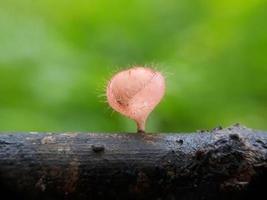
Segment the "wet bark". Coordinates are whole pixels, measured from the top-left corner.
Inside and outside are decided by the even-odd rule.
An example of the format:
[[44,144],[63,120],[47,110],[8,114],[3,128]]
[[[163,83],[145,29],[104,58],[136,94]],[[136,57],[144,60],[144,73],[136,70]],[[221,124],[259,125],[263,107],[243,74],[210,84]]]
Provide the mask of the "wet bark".
[[0,133],[0,196],[8,195],[9,199],[127,199],[178,199],[182,200],[209,199],[250,199],[260,195],[266,195],[267,175],[267,134],[261,131],[255,131],[237,125],[226,129],[217,128],[211,131],[188,134],[105,134],[79,133]]

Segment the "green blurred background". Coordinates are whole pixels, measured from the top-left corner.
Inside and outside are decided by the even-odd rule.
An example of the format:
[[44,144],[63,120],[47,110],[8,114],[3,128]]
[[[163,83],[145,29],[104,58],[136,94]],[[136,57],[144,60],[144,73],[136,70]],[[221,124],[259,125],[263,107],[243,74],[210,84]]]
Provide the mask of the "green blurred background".
[[194,0],[45,0],[0,0],[0,131],[53,131],[132,132],[136,130],[133,122],[112,111],[105,102],[104,91],[106,82],[115,71],[134,65],[150,65],[163,72],[167,78],[167,92],[165,98],[149,118],[147,130],[151,132],[170,132],[193,131],[197,129],[209,129],[218,125],[228,126],[237,122],[256,129],[267,129],[267,2],[263,0],[226,0],[220,1]]

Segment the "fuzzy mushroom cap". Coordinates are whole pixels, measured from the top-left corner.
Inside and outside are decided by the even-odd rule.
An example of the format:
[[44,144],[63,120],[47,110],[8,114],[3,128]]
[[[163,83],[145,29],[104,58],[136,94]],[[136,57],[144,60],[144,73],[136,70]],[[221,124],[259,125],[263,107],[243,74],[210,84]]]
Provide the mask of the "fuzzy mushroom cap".
[[164,95],[165,91],[165,80],[161,73],[150,68],[144,67],[134,67],[129,69],[122,71],[114,75],[108,84],[106,92],[108,102],[111,107],[118,112],[138,122],[145,122],[148,116],[155,107],[161,100]]

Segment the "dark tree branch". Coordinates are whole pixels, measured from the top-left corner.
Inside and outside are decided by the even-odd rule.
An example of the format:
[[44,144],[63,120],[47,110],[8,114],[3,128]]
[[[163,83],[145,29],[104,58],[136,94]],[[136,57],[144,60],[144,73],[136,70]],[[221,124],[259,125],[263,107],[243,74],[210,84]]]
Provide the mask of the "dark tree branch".
[[10,198],[25,199],[137,199],[224,199],[247,199],[261,193],[266,196],[265,188],[267,183],[267,133],[256,131],[235,125],[231,128],[219,129],[208,132],[192,134],[102,134],[68,133],[57,134],[43,133],[6,133],[0,134],[0,195],[8,194]]

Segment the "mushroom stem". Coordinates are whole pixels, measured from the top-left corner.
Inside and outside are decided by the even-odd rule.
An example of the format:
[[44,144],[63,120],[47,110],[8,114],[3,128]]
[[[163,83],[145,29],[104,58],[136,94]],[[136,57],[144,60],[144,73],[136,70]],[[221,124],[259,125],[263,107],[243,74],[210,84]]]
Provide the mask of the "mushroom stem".
[[140,121],[136,121],[137,127],[137,132],[143,134],[141,133],[145,133],[145,128],[146,120],[142,120]]

